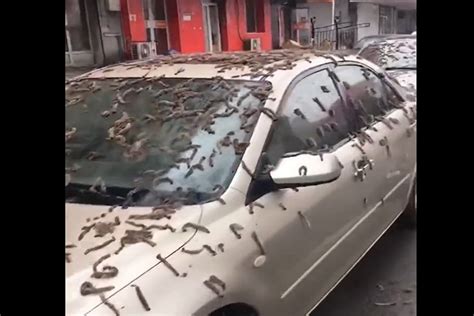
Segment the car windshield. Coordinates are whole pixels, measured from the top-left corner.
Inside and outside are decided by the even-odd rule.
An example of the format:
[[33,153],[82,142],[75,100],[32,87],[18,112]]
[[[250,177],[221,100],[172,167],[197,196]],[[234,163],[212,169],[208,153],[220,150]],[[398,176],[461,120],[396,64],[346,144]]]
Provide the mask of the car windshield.
[[376,42],[365,47],[359,54],[362,57],[378,65],[387,70],[396,69],[416,69],[417,65],[416,58],[416,38],[400,38],[398,39],[390,39]]
[[139,206],[157,205],[166,200],[178,200],[185,204],[196,204],[217,198],[230,183],[252,133],[262,105],[272,87],[266,82],[227,80],[218,77],[212,79],[128,78],[93,80],[88,79],[66,83],[66,202],[109,205],[126,203]]

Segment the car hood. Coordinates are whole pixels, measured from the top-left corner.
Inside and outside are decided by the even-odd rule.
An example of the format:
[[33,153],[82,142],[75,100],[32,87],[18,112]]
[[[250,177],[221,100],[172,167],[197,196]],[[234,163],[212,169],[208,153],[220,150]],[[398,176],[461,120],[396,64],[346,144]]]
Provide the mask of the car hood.
[[417,86],[416,85],[416,74],[417,74],[416,70],[389,70],[388,73],[391,77],[396,79],[397,82],[409,92],[417,94],[416,93]]
[[[81,295],[80,290],[82,284],[87,281],[97,288],[113,286],[113,290],[106,292],[107,296],[113,295],[128,285],[160,262],[155,258],[159,254],[166,258],[192,238],[196,231],[195,229],[188,229],[182,232],[182,226],[187,222],[199,223],[202,215],[202,206],[184,206],[173,214],[170,219],[164,218],[157,220],[144,220],[128,219],[132,215],[146,214],[151,212],[151,208],[135,207],[124,209],[118,207],[112,210],[107,206],[72,204],[66,203],[66,253],[70,253],[66,258],[66,315],[83,315],[100,305],[101,301],[98,295]],[[141,230],[126,222],[127,221],[148,225],[163,225],[170,224],[176,231],[152,229],[153,236],[151,240],[155,246],[142,242],[126,245],[122,251],[117,254],[114,253],[122,245],[120,241],[126,230]],[[118,273],[115,277],[99,279],[92,277],[94,263],[102,257],[109,254],[111,256],[98,265],[97,270],[102,272],[105,265],[118,268]],[[97,227],[107,226],[113,230],[102,237],[95,237]],[[83,228],[94,225],[82,239],[78,240]],[[113,241],[101,249],[89,251],[93,248],[103,244],[109,240]]]

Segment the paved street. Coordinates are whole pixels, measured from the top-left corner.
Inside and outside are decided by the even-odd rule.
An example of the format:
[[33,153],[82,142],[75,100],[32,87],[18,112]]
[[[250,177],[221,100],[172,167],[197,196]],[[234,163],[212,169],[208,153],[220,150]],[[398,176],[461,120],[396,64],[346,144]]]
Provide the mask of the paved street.
[[[314,312],[310,316],[416,316],[416,230],[404,228],[397,222],[379,241],[351,272]],[[374,303],[395,303],[395,305],[387,306],[378,306]]]

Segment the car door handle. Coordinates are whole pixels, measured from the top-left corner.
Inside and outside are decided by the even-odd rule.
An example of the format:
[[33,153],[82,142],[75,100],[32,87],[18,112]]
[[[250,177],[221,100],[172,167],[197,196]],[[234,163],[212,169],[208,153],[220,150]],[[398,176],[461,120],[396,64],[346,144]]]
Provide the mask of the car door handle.
[[367,156],[363,156],[362,159],[356,162],[354,159],[353,164],[355,170],[354,174],[355,178],[361,180],[359,181],[364,181],[367,175],[367,169],[368,169],[372,170],[375,164],[374,160],[373,159],[369,159]]

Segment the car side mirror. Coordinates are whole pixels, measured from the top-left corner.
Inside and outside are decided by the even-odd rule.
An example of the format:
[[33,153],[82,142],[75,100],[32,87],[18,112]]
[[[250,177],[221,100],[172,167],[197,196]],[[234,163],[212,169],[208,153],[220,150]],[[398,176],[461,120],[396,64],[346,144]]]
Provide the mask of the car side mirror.
[[336,180],[341,174],[342,166],[336,156],[332,153],[326,153],[322,155],[316,154],[309,154],[305,153],[303,154],[287,155],[280,160],[274,169],[270,172],[270,176],[275,185],[279,188],[283,188],[305,186],[327,183]]

